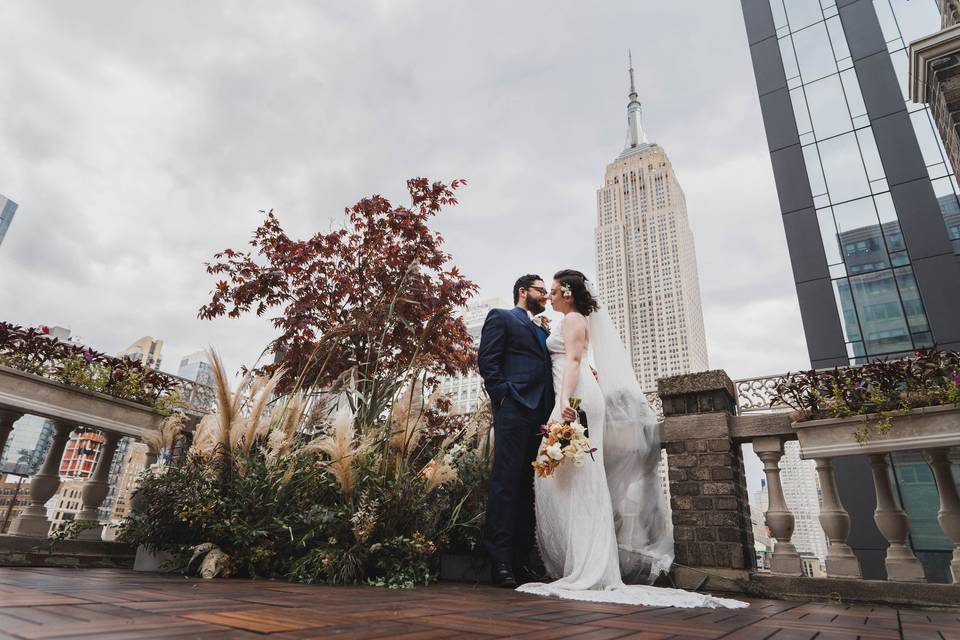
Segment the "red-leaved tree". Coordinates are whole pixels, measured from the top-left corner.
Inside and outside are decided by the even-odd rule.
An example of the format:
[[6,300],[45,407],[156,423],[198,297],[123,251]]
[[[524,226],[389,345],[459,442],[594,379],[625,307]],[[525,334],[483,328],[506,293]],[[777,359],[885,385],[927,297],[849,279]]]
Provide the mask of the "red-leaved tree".
[[361,379],[392,380],[414,369],[438,376],[468,371],[476,357],[468,331],[455,312],[477,291],[477,285],[463,276],[442,249],[443,237],[427,225],[446,206],[458,203],[453,192],[466,181],[457,179],[448,184],[418,178],[407,181],[411,206],[395,206],[380,195],[371,196],[346,209],[346,226],[302,241],[289,238],[271,209],[251,240],[252,252],[223,249],[207,266],[208,273],[223,277],[214,288],[211,301],[200,309],[199,318],[237,317],[254,311],[258,316],[280,309],[272,321],[281,334],[270,345],[276,360],[262,369],[270,372],[283,365],[287,372],[282,389],[321,387],[334,381],[344,372],[355,367]]

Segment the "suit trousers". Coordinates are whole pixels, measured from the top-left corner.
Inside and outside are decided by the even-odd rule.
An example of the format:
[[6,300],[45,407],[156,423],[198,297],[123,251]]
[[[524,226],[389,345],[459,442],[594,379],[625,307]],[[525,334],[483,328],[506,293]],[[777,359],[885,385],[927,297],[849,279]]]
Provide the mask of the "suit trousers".
[[533,485],[534,472],[531,464],[536,457],[542,436],[538,430],[547,420],[550,409],[545,406],[548,394],[544,393],[539,407],[534,411],[521,404],[508,394],[494,414],[494,456],[483,538],[483,548],[492,561],[518,565],[525,564],[535,540],[534,490]]

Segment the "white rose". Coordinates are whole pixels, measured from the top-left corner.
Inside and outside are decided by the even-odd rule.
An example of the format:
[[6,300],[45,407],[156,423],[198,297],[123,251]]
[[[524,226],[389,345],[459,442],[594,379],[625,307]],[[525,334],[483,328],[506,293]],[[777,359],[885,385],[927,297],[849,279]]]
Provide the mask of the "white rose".
[[545,451],[548,457],[553,460],[560,460],[564,457],[559,443],[555,443],[555,444],[548,446]]

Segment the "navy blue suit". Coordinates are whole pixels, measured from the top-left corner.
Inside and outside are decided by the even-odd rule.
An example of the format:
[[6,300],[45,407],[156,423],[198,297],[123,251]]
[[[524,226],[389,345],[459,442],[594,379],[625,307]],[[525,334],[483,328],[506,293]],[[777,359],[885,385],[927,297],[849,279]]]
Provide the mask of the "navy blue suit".
[[493,561],[523,565],[534,545],[533,469],[530,463],[535,459],[540,440],[539,427],[545,423],[554,405],[551,361],[546,346],[546,333],[532,322],[524,309],[517,307],[511,310],[494,309],[489,312],[482,330],[478,356],[479,371],[490,399],[494,417],[494,458],[484,532],[483,548]]

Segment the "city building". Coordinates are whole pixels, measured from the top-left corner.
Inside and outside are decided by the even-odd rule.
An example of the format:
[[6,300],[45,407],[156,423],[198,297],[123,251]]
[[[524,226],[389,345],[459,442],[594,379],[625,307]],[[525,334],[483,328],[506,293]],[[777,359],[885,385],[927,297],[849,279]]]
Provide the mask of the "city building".
[[809,553],[801,552],[800,554],[802,574],[807,577],[818,578],[826,577],[826,573],[823,560]]
[[78,429],[71,434],[60,462],[59,471],[61,478],[82,479],[89,478],[93,473],[105,440],[103,434],[83,429]]
[[[785,442],[785,450],[779,466],[786,505],[795,518],[794,530],[791,540],[803,558],[812,558],[821,565],[825,564],[828,542],[819,522],[821,501],[819,484],[814,461],[801,460],[798,441]],[[759,567],[768,571],[775,541],[766,522],[765,514],[769,507],[766,479],[761,479],[760,489],[751,495],[750,504],[751,520]]]
[[[740,0],[811,365],[822,368],[908,354],[935,344],[944,349],[960,349],[960,239],[955,237],[958,189],[952,162],[936,130],[929,106],[910,101],[908,43],[940,29],[941,18],[936,0]],[[870,464],[862,455],[834,461],[842,501],[852,520],[849,542],[860,560],[865,579],[884,578],[884,541],[873,521],[875,502]],[[930,580],[941,580],[948,572],[949,555],[940,550],[945,537],[935,544],[911,535],[911,543]],[[913,465],[902,453],[893,456],[897,488],[909,517],[915,519],[926,491],[899,481]]]
[[49,516],[51,522],[50,533],[54,532],[75,519],[77,514],[82,510],[82,492],[84,480],[62,480],[57,493],[52,499],[53,505],[52,511]]
[[635,86],[631,61],[626,144],[620,155],[607,166],[603,186],[597,190],[597,223],[595,231],[595,251],[598,294],[620,332],[642,387],[646,390],[656,389],[657,378],[708,369],[708,362],[693,234],[688,223],[685,197],[665,150],[657,144],[648,142],[640,121],[641,107]]
[[37,416],[25,415],[16,422],[0,458],[0,473],[19,475],[29,477],[37,472],[52,442],[54,430],[52,421]]
[[825,564],[827,552],[827,540],[819,522],[821,501],[819,484],[815,464],[812,460],[801,460],[798,441],[790,441],[784,444],[784,454],[780,462],[780,475],[787,506],[795,518],[794,531],[791,540],[801,555],[807,554]]
[[[927,103],[943,144],[952,169],[955,175],[960,165],[960,136],[955,125],[960,117],[960,14],[956,0],[940,0],[938,4],[940,12],[940,29],[914,40],[915,33],[911,33],[909,50],[910,64],[909,79],[910,99],[916,103]],[[923,23],[930,24],[929,19],[924,19]]]
[[119,449],[115,459],[117,467],[117,473],[111,473],[111,482],[110,491],[104,507],[101,511],[101,521],[109,522],[111,526],[104,528],[104,540],[115,540],[116,528],[130,513],[130,499],[137,485],[137,481],[140,475],[145,469],[147,456],[147,447],[144,443],[133,442],[126,438],[121,443],[125,450],[121,457]]
[[183,378],[194,381],[207,386],[213,386],[214,381],[212,368],[210,364],[207,352],[201,350],[183,357],[180,362],[177,375]]
[[131,438],[123,437],[118,441],[117,448],[111,461],[108,473],[108,493],[98,510],[98,519],[102,522],[110,521],[118,499],[121,499],[120,490],[125,474],[130,452],[136,443]]
[[6,475],[0,478],[0,534],[6,533],[11,524],[21,511],[31,504],[29,492],[29,484],[24,476]]
[[139,362],[146,368],[159,369],[162,361],[161,350],[162,352],[163,341],[146,336],[138,340],[125,350],[119,354],[119,357],[125,358]]
[[17,203],[0,194],[0,245],[2,243],[18,208]]
[[[452,404],[452,411],[459,413],[471,413],[477,410],[486,397],[482,379],[476,369],[464,374],[459,374],[445,378],[439,388],[440,394],[449,398]],[[513,306],[511,301],[503,298],[495,297],[474,302],[467,307],[463,315],[463,320],[476,347],[479,346],[481,331],[488,312],[494,308],[509,308]]]

